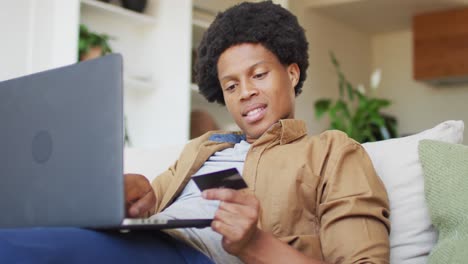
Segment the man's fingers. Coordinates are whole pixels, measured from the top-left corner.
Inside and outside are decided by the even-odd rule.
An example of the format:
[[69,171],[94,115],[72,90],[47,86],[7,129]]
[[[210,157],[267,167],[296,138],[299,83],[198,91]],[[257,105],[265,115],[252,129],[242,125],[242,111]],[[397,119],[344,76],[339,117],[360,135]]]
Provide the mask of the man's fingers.
[[127,174],[124,176],[125,192],[125,205],[127,213],[126,214],[131,217],[142,217],[150,210],[154,207],[156,200],[154,192],[148,180],[145,176],[137,174]]
[[227,237],[231,240],[235,240],[233,241],[239,240],[242,238],[242,234],[241,229],[237,226],[231,225],[222,221],[218,220],[214,220],[211,226],[214,231],[220,233],[223,237]]
[[145,176],[137,174],[126,174],[124,177],[125,195],[125,199],[127,203],[129,202],[133,202],[140,199],[142,197],[152,188]]
[[236,219],[235,215],[236,216],[242,215],[249,218],[256,218],[258,215],[258,208],[253,205],[244,205],[226,202],[221,202],[218,208],[218,212],[228,212],[230,213],[235,217],[232,219]]
[[153,208],[156,202],[156,198],[154,193],[152,189],[151,189],[140,199],[135,202],[135,203],[131,204],[130,209],[129,207],[128,213],[130,217],[141,217],[143,216],[149,211]]
[[201,194],[205,199],[221,201],[212,223],[212,229],[223,236],[223,247],[228,252],[235,255],[243,249],[255,235],[258,229],[257,226],[258,218],[260,210],[260,204],[257,198],[250,192],[246,190],[240,190],[222,189],[214,189],[206,190]]
[[[218,220],[230,226],[236,226],[242,229],[243,228],[247,229],[251,223],[256,222],[256,219],[254,214],[253,216],[252,212],[247,213],[250,215],[244,214],[241,212],[247,210],[235,210],[231,211],[221,210],[217,210],[215,214],[215,216],[214,220]],[[241,215],[246,217],[238,217],[241,216]]]
[[236,190],[225,188],[221,188],[217,189],[211,189],[203,191],[202,195],[204,199],[213,200],[217,200],[247,205],[251,205],[253,203],[252,200],[257,200],[253,198],[253,195],[249,193],[245,190]]

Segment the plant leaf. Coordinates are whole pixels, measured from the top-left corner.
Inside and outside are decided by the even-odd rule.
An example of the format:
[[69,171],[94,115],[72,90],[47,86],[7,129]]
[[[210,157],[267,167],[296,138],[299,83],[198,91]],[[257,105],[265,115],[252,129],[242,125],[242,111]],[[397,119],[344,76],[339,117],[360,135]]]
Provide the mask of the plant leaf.
[[329,54],[333,65],[337,68],[341,67],[340,66],[338,60],[337,61],[336,57],[332,51],[329,51]]
[[344,97],[344,93],[346,80],[342,72],[338,71],[339,83],[339,92],[340,98],[343,98]]
[[80,24],[79,29],[79,42],[78,47],[79,45],[78,56],[80,57],[85,53],[92,47],[96,46],[101,47],[102,54],[104,54],[112,52],[112,50],[108,42],[108,40],[112,38],[111,37],[105,34],[100,34],[95,32],[89,31],[89,29],[84,24]]
[[[335,68],[338,79],[339,97],[337,101],[326,99],[318,100],[315,104],[315,110],[317,118],[323,117],[323,115],[328,114],[331,129],[337,129],[346,133],[352,138],[359,142],[374,141],[394,136],[396,135],[396,121],[388,120],[385,115],[380,113],[380,109],[387,107],[391,105],[391,101],[385,99],[373,98],[371,93],[359,92],[346,78],[334,53],[330,50],[329,54],[332,63]],[[379,85],[381,72],[376,71],[371,82],[372,89]]]
[[374,112],[371,112],[370,115],[371,118],[370,123],[372,123],[378,126],[379,127],[385,126],[385,121],[382,116],[378,113]]
[[337,110],[337,111],[341,111],[346,118],[349,119],[351,118],[350,112],[348,107],[346,103],[342,100],[338,100],[335,106]]
[[329,111],[331,103],[331,100],[329,99],[323,99],[316,101],[314,105],[316,119],[320,119],[325,113]]
[[348,95],[349,100],[352,101],[354,100],[354,94],[355,90],[350,82],[347,81],[346,84]]

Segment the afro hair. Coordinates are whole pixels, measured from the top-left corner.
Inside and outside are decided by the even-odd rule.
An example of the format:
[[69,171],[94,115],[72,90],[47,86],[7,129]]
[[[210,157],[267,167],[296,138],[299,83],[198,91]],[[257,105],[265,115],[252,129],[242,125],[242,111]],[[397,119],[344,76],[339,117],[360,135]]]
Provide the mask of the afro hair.
[[300,71],[300,78],[298,83],[295,88],[295,96],[301,94],[303,82],[306,78],[306,71],[308,67],[308,44],[304,30],[299,24],[296,17],[287,10],[278,5],[274,4],[270,1],[256,3],[246,2],[236,5],[217,15],[215,19],[203,36],[202,40],[198,48],[196,64],[195,63],[196,80],[198,84],[200,92],[209,102],[217,102],[225,106],[223,94],[220,85],[217,74],[217,63],[220,56],[223,52],[232,46],[244,43],[260,44],[277,56],[280,62],[284,65],[288,65],[294,63],[298,64]]

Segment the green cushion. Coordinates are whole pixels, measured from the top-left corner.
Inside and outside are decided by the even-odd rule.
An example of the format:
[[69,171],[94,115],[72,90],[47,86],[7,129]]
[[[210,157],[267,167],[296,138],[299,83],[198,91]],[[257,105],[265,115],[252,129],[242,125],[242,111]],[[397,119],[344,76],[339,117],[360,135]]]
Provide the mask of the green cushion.
[[467,263],[468,259],[468,146],[447,143],[431,140],[422,140],[419,145],[419,154],[425,177],[425,194],[433,224],[439,233],[439,238],[429,257],[429,263]]

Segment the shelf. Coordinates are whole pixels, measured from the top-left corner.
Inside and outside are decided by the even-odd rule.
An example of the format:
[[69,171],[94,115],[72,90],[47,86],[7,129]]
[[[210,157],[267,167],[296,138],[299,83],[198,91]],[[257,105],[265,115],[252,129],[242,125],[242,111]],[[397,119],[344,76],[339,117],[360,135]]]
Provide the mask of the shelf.
[[79,0],[84,6],[88,7],[97,11],[104,12],[111,15],[115,15],[119,19],[123,18],[134,23],[149,25],[155,24],[156,20],[154,17],[144,14],[129,10],[117,5],[111,4],[106,3],[95,0]]
[[207,30],[210,24],[210,22],[205,21],[201,19],[194,18],[192,19],[192,23],[195,27],[196,26],[206,30],[206,28]]
[[213,21],[215,16],[217,14],[213,12],[205,9],[199,8],[195,6],[193,9],[192,25],[193,25],[202,29],[202,30],[206,30]]
[[348,3],[352,2],[361,1],[359,0],[316,0],[308,2],[308,7],[311,8],[320,8],[330,6],[339,5]]
[[206,31],[214,19],[215,13],[211,13],[202,9],[194,7],[193,9],[192,16],[192,31],[193,29],[192,36],[192,47],[196,48],[199,44],[205,31]]
[[151,91],[155,89],[155,83],[154,81],[137,78],[136,77],[124,76],[124,85],[125,89],[128,89],[142,91]]

